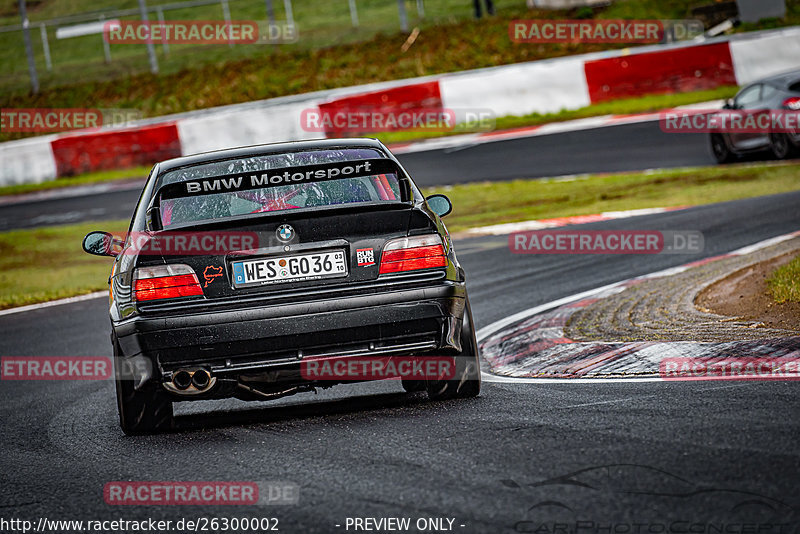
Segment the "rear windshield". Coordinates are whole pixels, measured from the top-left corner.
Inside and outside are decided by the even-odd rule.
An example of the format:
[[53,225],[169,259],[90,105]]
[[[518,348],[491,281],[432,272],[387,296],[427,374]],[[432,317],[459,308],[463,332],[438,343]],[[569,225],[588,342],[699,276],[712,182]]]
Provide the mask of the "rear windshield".
[[[398,173],[386,173],[374,174],[367,172],[368,166],[362,166],[360,172],[354,172],[352,176],[300,183],[293,183],[221,192],[202,192],[193,196],[163,199],[159,202],[162,228],[261,213],[334,206],[357,203],[386,203],[403,201]],[[159,187],[201,179],[235,176],[239,173],[255,173],[274,170],[292,171],[300,167],[307,169],[312,165],[341,162],[357,162],[366,159],[386,158],[383,154],[371,149],[343,149],[272,155],[210,163],[182,169],[163,174],[159,180]]]

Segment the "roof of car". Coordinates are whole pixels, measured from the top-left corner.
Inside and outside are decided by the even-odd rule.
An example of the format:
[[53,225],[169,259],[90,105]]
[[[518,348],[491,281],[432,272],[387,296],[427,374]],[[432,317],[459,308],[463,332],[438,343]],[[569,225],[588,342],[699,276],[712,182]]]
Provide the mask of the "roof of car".
[[160,173],[183,167],[223,160],[311,150],[347,148],[370,148],[382,150],[386,148],[377,139],[361,138],[353,138],[351,139],[329,139],[302,141],[275,143],[220,150],[202,153],[170,159],[159,163],[159,169]]
[[800,70],[793,70],[795,71],[785,72],[765,78],[761,81],[783,88],[787,88],[796,83],[800,82]]

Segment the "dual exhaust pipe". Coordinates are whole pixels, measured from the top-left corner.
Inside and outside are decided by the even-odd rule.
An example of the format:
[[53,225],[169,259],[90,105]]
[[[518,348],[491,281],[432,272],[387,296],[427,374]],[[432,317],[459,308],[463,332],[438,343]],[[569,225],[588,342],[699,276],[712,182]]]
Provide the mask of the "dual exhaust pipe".
[[203,393],[212,387],[216,382],[216,378],[212,376],[206,369],[200,368],[195,369],[180,369],[174,372],[170,381],[165,382],[165,387],[169,390],[175,393],[187,395]]

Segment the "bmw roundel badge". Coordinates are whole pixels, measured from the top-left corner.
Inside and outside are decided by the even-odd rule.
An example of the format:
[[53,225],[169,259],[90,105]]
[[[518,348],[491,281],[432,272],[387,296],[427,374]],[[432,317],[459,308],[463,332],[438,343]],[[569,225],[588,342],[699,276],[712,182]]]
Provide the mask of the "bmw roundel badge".
[[293,227],[287,224],[282,224],[284,225],[279,226],[276,232],[278,239],[283,242],[287,242],[293,239],[295,235],[295,231],[294,231]]

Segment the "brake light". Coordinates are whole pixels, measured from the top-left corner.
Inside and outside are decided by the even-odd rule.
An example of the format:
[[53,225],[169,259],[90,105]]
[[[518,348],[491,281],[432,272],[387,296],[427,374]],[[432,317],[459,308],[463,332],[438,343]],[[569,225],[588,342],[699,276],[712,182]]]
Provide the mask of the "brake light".
[[788,109],[793,110],[800,110],[800,97],[794,97],[788,99],[784,101],[783,106]]
[[383,249],[379,274],[385,274],[448,266],[448,260],[445,254],[440,235],[426,235],[390,240]]
[[187,265],[179,264],[139,268],[134,272],[134,288],[133,295],[135,301],[146,301],[196,296],[202,296],[203,292],[198,279],[193,269]]

